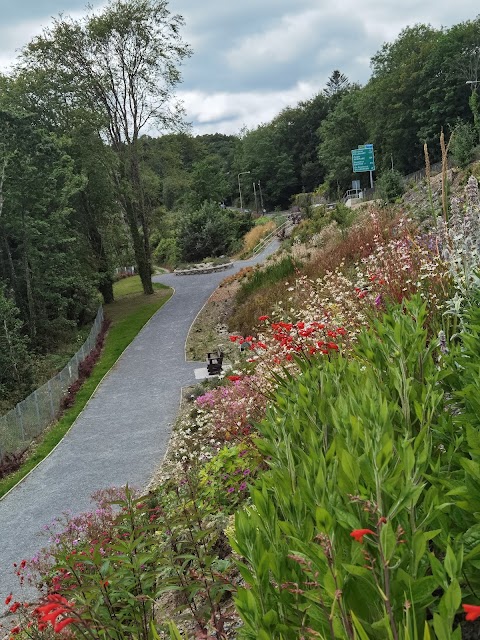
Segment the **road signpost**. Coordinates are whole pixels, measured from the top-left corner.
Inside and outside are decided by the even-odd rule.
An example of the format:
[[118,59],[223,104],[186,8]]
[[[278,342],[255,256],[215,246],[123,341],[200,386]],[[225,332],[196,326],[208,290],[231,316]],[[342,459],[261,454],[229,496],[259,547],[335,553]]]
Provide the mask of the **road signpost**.
[[352,157],[352,165],[354,173],[366,172],[370,172],[370,185],[373,189],[373,172],[375,169],[374,151],[373,144],[366,144],[364,145],[359,145],[358,148],[351,151]]

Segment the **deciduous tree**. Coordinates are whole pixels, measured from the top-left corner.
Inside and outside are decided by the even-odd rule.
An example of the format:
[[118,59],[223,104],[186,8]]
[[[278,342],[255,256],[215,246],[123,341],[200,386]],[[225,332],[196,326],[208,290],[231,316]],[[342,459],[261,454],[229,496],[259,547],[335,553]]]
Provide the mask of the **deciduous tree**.
[[179,64],[191,51],[179,35],[183,20],[180,15],[171,15],[164,0],[111,0],[101,14],[90,14],[79,20],[61,17],[54,20],[53,26],[32,41],[23,52],[23,66],[46,71],[57,85],[62,88],[66,103],[76,107],[83,105],[89,110],[102,116],[101,132],[107,139],[118,156],[118,191],[130,230],[138,268],[145,293],[153,293],[151,278],[151,255],[149,237],[149,211],[146,203],[140,168],[139,135],[148,124],[168,129],[179,124],[181,110],[172,104],[172,93],[180,79]]

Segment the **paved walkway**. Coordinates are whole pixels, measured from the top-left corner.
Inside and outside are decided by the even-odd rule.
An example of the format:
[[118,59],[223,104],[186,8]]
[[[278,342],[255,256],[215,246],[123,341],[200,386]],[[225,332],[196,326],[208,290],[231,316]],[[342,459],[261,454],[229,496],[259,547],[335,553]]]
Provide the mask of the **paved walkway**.
[[[4,600],[9,593],[19,594],[18,581],[13,571],[13,563],[33,556],[45,542],[38,534],[43,526],[65,511],[77,513],[91,508],[90,497],[97,489],[128,484],[133,487],[142,487],[147,484],[166,451],[172,425],[178,412],[181,388],[195,382],[194,371],[200,364],[185,361],[185,341],[191,324],[210,295],[225,277],[245,267],[262,261],[279,246],[275,240],[255,259],[235,263],[233,269],[217,273],[187,276],[161,275],[153,279],[175,288],[175,293],[142,330],[107,375],[66,436],[52,453],[22,482],[0,501],[0,614],[5,611]],[[23,596],[32,599],[34,594],[27,592]]]

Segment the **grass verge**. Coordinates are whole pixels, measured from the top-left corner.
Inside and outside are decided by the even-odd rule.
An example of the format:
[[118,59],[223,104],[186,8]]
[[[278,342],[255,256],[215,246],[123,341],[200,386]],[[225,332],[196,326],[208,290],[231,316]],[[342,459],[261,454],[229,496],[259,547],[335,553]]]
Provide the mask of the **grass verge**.
[[0,499],[48,455],[61,440],[68,431],[89,400],[102,378],[111,368],[146,323],[154,314],[170,297],[172,293],[171,289],[160,284],[154,283],[155,293],[151,296],[143,296],[139,277],[135,276],[115,283],[114,291],[116,300],[113,304],[103,306],[105,313],[112,323],[106,338],[103,351],[90,376],[84,383],[77,393],[73,407],[64,412],[58,421],[49,427],[32,452],[17,471],[0,480]]

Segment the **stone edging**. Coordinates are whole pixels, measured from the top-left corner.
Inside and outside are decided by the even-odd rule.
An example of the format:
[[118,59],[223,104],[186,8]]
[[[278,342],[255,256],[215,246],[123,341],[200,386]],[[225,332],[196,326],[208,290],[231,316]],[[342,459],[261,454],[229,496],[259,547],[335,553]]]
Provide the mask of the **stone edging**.
[[234,266],[232,262],[220,265],[206,266],[203,268],[195,268],[179,270],[175,270],[172,274],[178,276],[181,275],[187,275],[206,274],[218,271],[226,270]]

